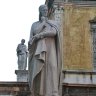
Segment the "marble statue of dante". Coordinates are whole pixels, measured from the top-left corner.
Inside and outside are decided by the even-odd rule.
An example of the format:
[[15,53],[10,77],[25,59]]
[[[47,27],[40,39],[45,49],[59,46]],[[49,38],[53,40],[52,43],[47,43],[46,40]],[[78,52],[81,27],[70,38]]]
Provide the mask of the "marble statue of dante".
[[26,70],[27,64],[27,51],[28,53],[26,45],[23,43],[25,43],[25,39],[22,39],[20,44],[18,44],[16,51],[17,51],[18,61],[18,70]]
[[29,44],[28,42],[29,46],[28,45],[29,53],[29,83],[32,94],[32,96],[59,96],[60,78],[61,68],[60,57],[59,34],[60,34],[55,21],[51,20],[48,20],[47,16],[48,10],[47,6],[45,5],[41,5],[39,8],[39,21],[36,22],[32,24],[30,35]]

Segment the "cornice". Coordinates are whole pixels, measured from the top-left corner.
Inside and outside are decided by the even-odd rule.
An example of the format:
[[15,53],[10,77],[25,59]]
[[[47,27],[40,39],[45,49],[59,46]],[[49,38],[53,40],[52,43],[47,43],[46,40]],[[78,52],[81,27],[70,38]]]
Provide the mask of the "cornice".
[[[54,4],[52,5],[58,5],[58,4],[62,6],[67,5],[65,4],[70,5],[70,4],[78,6],[83,6],[87,7],[88,5],[89,7],[93,6],[91,7],[96,6],[96,1],[90,1],[92,0],[88,1],[76,1],[64,0],[46,0],[46,4],[48,5],[48,3]],[[53,3],[51,3],[51,2],[52,2]]]

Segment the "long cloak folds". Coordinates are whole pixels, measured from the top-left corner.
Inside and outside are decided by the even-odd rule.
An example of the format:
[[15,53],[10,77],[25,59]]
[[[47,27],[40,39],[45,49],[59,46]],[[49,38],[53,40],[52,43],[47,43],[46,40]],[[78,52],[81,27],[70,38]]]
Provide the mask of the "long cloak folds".
[[[37,42],[33,42],[30,50],[29,51],[29,82],[30,88],[33,94],[34,94],[33,90],[34,82],[37,75],[38,77],[38,74],[41,74],[39,73],[43,71],[41,70],[45,70],[44,67],[44,66],[46,62],[45,57],[46,59],[46,53],[47,55],[46,50],[45,41],[41,39],[37,44]],[[51,27],[54,27],[57,32],[55,33],[57,33],[55,37],[55,41],[56,53],[57,57],[56,55],[57,59],[57,71],[58,85],[58,91],[59,89],[61,84],[60,80],[61,82],[60,78],[61,80],[61,67],[62,69],[61,60],[62,62],[61,58],[61,54],[60,50],[61,52],[60,48],[61,50],[60,45],[61,47],[60,42],[60,32],[57,27],[55,22],[54,22],[50,20],[47,22]],[[43,89],[41,87],[41,89],[39,91]],[[39,85],[38,87],[40,87]],[[42,45],[44,46],[41,46]]]

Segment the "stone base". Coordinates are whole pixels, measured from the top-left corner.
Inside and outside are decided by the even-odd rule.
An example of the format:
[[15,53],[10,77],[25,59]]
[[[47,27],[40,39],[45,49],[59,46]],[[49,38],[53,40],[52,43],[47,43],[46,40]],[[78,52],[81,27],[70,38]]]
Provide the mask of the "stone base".
[[17,82],[28,82],[28,70],[15,70],[15,74],[17,75]]
[[63,71],[63,83],[74,84],[92,84],[96,85],[96,71],[91,71],[93,72],[89,71],[85,71],[81,70],[82,71],[78,70],[80,71],[76,70],[65,70],[67,71]]

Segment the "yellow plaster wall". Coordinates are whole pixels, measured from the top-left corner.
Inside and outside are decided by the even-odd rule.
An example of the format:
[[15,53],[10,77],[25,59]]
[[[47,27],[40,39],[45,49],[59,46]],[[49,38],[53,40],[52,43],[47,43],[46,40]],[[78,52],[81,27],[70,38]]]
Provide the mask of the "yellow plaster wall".
[[64,55],[64,59],[63,61],[64,65],[63,69],[76,70],[80,69],[81,70],[91,70],[92,68],[92,40],[91,36],[89,20],[93,19],[96,15],[96,7],[84,7],[84,6],[82,7],[74,5],[64,5],[64,22],[63,29],[64,27],[63,38],[63,44],[64,52],[62,53],[64,53],[63,57]]

